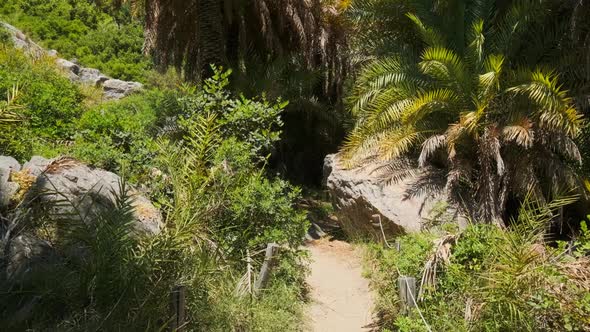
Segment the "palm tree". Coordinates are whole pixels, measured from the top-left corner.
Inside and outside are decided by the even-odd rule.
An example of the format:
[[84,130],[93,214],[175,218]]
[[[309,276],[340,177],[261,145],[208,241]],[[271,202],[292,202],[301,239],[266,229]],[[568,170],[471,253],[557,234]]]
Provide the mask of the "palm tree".
[[320,70],[325,78],[323,82],[324,92],[334,95],[339,95],[346,70],[346,36],[340,15],[338,1],[306,0],[145,0],[146,24],[146,38],[145,51],[154,53],[160,65],[164,67],[171,65],[182,68],[189,79],[199,79],[209,68],[210,64],[231,66],[235,72],[247,72],[249,62],[272,63],[279,58],[287,58],[307,69]]
[[425,177],[443,173],[445,182],[422,182],[428,186],[419,190],[446,189],[450,199],[464,206],[473,219],[502,226],[508,198],[521,198],[532,191],[539,200],[550,198],[560,191],[576,187],[575,163],[582,159],[574,140],[581,128],[581,116],[559,83],[557,74],[550,70],[521,68],[509,62],[504,54],[527,17],[533,16],[534,10],[523,2],[505,9],[493,11],[493,1],[478,1],[477,6],[458,1],[440,1],[436,3],[462,3],[460,11],[452,11],[465,18],[468,28],[430,25],[425,22],[438,22],[411,14],[406,15],[422,45],[418,56],[410,47],[399,54],[372,62],[357,77],[351,97],[351,110],[358,120],[343,149],[344,155],[351,165],[360,165],[368,160],[388,161],[387,171],[393,180],[408,170],[402,158],[410,157],[426,170]]

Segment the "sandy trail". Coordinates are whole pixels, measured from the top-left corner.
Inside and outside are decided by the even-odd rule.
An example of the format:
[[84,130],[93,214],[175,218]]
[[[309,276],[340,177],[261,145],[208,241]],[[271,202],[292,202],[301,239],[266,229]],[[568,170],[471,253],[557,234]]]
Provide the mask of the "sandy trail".
[[362,277],[361,261],[358,253],[350,244],[340,241],[330,241],[326,239],[316,240],[306,245],[311,254],[311,273],[307,280],[310,288],[312,303],[309,311],[311,331],[316,332],[346,332],[371,331],[367,326],[372,323],[371,311],[373,307],[373,298],[369,288],[368,280]]

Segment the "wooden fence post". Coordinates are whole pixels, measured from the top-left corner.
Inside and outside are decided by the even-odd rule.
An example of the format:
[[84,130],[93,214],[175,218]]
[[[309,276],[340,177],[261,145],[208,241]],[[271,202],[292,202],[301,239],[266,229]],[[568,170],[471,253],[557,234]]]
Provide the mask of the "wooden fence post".
[[260,272],[254,284],[254,294],[258,293],[261,289],[265,288],[270,276],[272,269],[274,266],[277,254],[278,254],[280,247],[277,243],[269,243],[266,249],[265,258],[260,270]]
[[401,301],[402,305],[402,309],[404,313],[408,313],[409,309],[416,306],[416,279],[411,277],[400,276],[398,279],[398,283],[399,297]]
[[175,332],[182,332],[186,330],[186,286],[179,285],[175,286],[171,292],[170,301],[170,308],[171,316],[170,327],[170,331]]

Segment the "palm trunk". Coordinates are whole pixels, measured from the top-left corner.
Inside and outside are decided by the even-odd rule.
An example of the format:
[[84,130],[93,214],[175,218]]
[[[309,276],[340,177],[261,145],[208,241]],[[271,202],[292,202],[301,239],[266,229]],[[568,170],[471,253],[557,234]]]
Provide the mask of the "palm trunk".
[[210,65],[224,65],[225,43],[223,28],[222,3],[218,0],[199,0],[197,9],[198,23],[200,61],[201,75],[208,77],[211,73]]

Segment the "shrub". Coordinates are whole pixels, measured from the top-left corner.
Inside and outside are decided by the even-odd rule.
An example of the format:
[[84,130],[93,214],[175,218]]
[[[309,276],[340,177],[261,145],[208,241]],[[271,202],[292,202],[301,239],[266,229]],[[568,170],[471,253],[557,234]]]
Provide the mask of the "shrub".
[[179,124],[186,130],[195,117],[207,115],[214,116],[222,136],[226,138],[232,137],[250,144],[253,153],[262,157],[271,151],[274,144],[279,140],[280,132],[283,123],[279,115],[288,103],[280,100],[273,104],[269,103],[263,96],[260,101],[248,99],[242,96],[234,98],[227,89],[231,70],[226,71],[213,67],[214,75],[205,81],[202,89],[198,90],[194,87],[184,86],[184,94],[178,101],[181,114]]
[[4,95],[17,84],[21,88],[17,101],[22,107],[22,114],[27,120],[10,130],[0,133],[0,141],[2,141],[2,153],[12,155],[20,159],[27,159],[33,152],[33,141],[41,139],[53,141],[70,139],[73,134],[73,122],[82,112],[81,104],[82,96],[77,86],[73,84],[57,70],[51,59],[42,58],[37,60],[32,60],[20,51],[7,47],[0,46],[0,95]]
[[95,106],[84,113],[75,123],[77,133],[74,138],[75,144],[69,149],[72,155],[96,166],[115,172],[125,171],[132,182],[135,182],[153,166],[152,160],[155,156],[157,149],[153,139],[157,117],[157,110],[160,106],[163,94],[157,91],[151,91],[145,93],[128,97],[119,101],[112,101]]
[[[590,274],[588,258],[564,255],[563,251],[558,251],[543,244],[545,223],[552,214],[547,212],[567,203],[557,202],[543,206],[527,205],[520,211],[519,220],[509,231],[494,226],[472,225],[462,232],[452,250],[448,265],[438,267],[435,288],[425,289],[422,300],[417,305],[433,331],[514,331],[518,330],[533,331],[586,331],[590,326],[588,287],[582,276]],[[402,251],[371,247],[368,256],[373,264],[369,270],[372,283],[379,295],[378,308],[388,329],[403,331],[422,331],[426,326],[416,311],[407,316],[398,315],[399,301],[395,283],[398,276],[396,265],[402,274],[413,276],[420,280],[425,261],[433,252],[424,245],[425,236],[431,238],[432,234],[419,233],[401,237]]]

